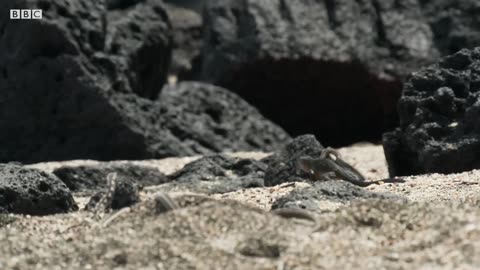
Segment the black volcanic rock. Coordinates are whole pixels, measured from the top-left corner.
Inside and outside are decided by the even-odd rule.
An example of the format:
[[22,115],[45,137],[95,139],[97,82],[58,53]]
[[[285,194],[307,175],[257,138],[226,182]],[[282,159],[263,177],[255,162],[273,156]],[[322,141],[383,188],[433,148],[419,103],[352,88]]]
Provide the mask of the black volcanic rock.
[[399,104],[400,127],[393,131],[384,135],[384,148],[391,176],[412,175],[426,173],[452,173],[480,168],[480,47],[471,51],[464,49],[455,54],[444,58],[437,64],[425,68],[413,74],[405,85]]
[[75,202],[70,191],[62,181],[53,175],[34,169],[25,168],[20,166],[8,164],[0,164],[0,209],[9,213],[36,215],[45,215],[61,213],[65,213],[70,211],[79,210]]
[[297,181],[301,179],[309,179],[309,175],[303,172],[298,171],[296,165],[299,158],[304,157],[318,158],[325,148],[318,142],[314,135],[307,134],[297,137],[287,144],[273,155],[265,159],[265,161],[268,165],[265,175],[265,186],[273,186],[288,182]]
[[225,89],[204,83],[190,82],[184,82],[173,86],[167,86],[163,89],[159,99],[161,104],[161,126],[167,130],[185,146],[192,150],[191,154],[206,154],[223,151],[253,151],[257,150],[268,151],[274,151],[288,141],[290,137],[282,129],[263,117],[257,110],[235,94]]
[[436,46],[443,55],[450,55],[464,48],[472,49],[477,46],[480,46],[480,2],[477,0],[420,0],[424,15],[431,26]]
[[323,143],[334,146],[365,140],[380,140],[382,132],[397,125],[395,105],[400,95],[402,81],[410,72],[427,63],[431,63],[438,54],[433,43],[433,35],[417,1],[373,1],[288,1],[280,0],[264,1],[242,0],[209,1],[204,14],[204,25],[205,45],[202,58],[203,63],[202,74],[203,79],[232,90],[257,107],[265,115],[294,135],[314,133]]
[[[166,69],[162,71],[156,64],[151,65],[157,69],[155,74],[149,73],[149,69],[136,65],[136,61],[144,61],[143,65],[149,66],[148,57],[142,56],[151,45],[157,48],[168,47],[169,26],[167,22],[160,20],[163,12],[160,6],[150,1],[126,13],[122,23],[132,19],[131,29],[139,28],[138,35],[126,35],[121,42],[115,38],[115,33],[105,34],[110,22],[105,20],[106,12],[103,1],[91,0],[62,0],[15,1],[7,0],[0,7],[0,28],[2,32],[0,39],[0,145],[0,161],[17,161],[30,162],[81,158],[104,159],[130,159],[152,156],[148,149],[143,136],[151,126],[141,113],[148,102],[134,93],[153,95],[150,90],[156,89],[158,95],[162,82],[152,86],[151,81],[166,76]],[[8,8],[38,8],[44,11],[42,20],[8,20]],[[159,13],[154,23],[147,27],[145,21],[137,21],[134,15],[146,10],[150,14]],[[123,48],[113,52],[112,44],[118,44]],[[168,59],[170,51],[160,51],[153,55],[161,53]],[[150,63],[155,63],[159,60],[151,58]]]
[[169,176],[171,180],[170,183],[161,186],[161,191],[167,192],[173,190],[182,190],[199,193],[206,193],[210,194],[219,193],[225,193],[247,188],[260,187],[264,187],[264,177],[267,166],[263,161],[235,158],[220,154],[209,155],[185,165],[184,168]]
[[105,177],[110,173],[117,173],[119,178],[124,178],[142,187],[154,185],[159,185],[168,182],[169,178],[165,175],[155,168],[130,164],[118,164],[104,163],[106,164],[78,166],[67,166],[59,168],[52,172],[67,185],[69,189],[75,192],[90,193],[106,187],[107,182]]
[[[171,54],[171,29],[167,13],[160,1],[121,2],[117,8],[105,9],[105,1],[83,0],[49,0],[21,1],[5,0],[0,7],[0,134],[0,162],[18,161],[28,163],[52,160],[93,159],[99,160],[144,159],[209,153],[227,150],[271,150],[289,137],[285,132],[261,116],[256,110],[236,96],[229,94],[226,90],[207,85],[185,84],[177,86],[179,92],[186,96],[176,96],[168,90],[161,96],[162,101],[151,100],[157,97],[165,80]],[[37,8],[44,9],[43,20],[8,20],[9,8]],[[202,98],[198,102],[193,98]]]

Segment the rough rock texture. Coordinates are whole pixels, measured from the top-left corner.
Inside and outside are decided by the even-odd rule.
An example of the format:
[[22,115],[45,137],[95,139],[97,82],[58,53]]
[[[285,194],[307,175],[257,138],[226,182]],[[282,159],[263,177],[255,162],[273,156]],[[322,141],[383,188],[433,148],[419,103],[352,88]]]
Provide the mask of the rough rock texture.
[[265,118],[253,107],[236,95],[225,89],[203,83],[186,82],[171,86],[165,86],[159,98],[161,104],[160,108],[162,116],[160,126],[168,131],[180,141],[182,146],[189,149],[189,154],[207,154],[222,151],[244,151],[248,150],[255,151],[261,150],[266,151],[272,151],[278,148],[290,139],[289,135],[282,129]]
[[341,204],[344,200],[353,201],[367,199],[373,199],[406,200],[399,196],[386,193],[370,191],[359,187],[345,181],[327,181],[325,182],[317,182],[310,186],[295,189],[286,195],[276,199],[272,204],[272,209],[285,208],[304,209],[316,214],[320,214],[324,211],[329,209],[330,204],[321,202],[330,201],[331,204]]
[[265,159],[265,162],[269,165],[265,175],[265,186],[273,186],[288,182],[293,182],[302,179],[309,179],[309,176],[304,173],[305,172],[298,171],[296,165],[299,158],[304,156],[309,157],[316,158],[320,157],[321,153],[324,148],[316,139],[314,135],[303,135],[294,139],[273,155]]
[[160,0],[144,0],[142,1],[132,1],[140,3],[121,9],[111,9],[106,14],[106,32],[104,50],[108,55],[107,59],[101,57],[97,63],[103,67],[112,84],[112,88],[117,92],[133,92],[143,98],[155,99],[165,82],[171,59],[172,41],[171,25],[165,8]]
[[69,189],[55,176],[36,169],[28,169],[20,166],[8,164],[0,164],[0,210],[10,213],[36,215],[45,215],[61,213],[65,213],[79,209],[76,204]]
[[[162,94],[162,100],[174,100],[175,105],[149,100],[159,93],[167,71],[165,62],[170,56],[170,29],[168,17],[160,1],[148,0],[135,5],[106,11],[103,1],[84,0],[42,1],[18,1],[8,0],[0,6],[0,90],[0,162],[17,161],[28,163],[51,160],[92,159],[98,160],[145,159],[229,150],[269,150],[289,136],[280,129],[266,120],[245,102],[221,89],[208,86],[190,85],[177,86],[187,96],[172,98],[173,94]],[[172,107],[181,104],[195,105],[189,99],[191,95],[198,97],[207,94],[211,94],[201,107],[183,108],[187,110],[204,110],[212,116],[192,117],[196,122],[175,122],[175,116],[161,114],[173,111],[190,114]],[[44,11],[44,20],[8,20],[8,8],[26,8],[41,7]],[[207,131],[204,127],[215,128]]]
[[405,85],[402,97],[399,102],[400,127],[393,132],[384,134],[384,148],[391,176],[420,174],[437,172],[442,173],[448,173],[465,171],[480,168],[480,47],[472,51],[464,50],[443,59],[437,64],[427,67],[413,74]]
[[168,182],[169,180],[165,174],[161,173],[158,169],[150,167],[130,164],[110,164],[106,164],[86,166],[67,166],[54,170],[53,173],[66,184],[68,188],[74,192],[88,193],[98,191],[98,189],[105,188],[107,183],[106,176],[110,173],[116,172],[119,178],[125,178],[132,182],[142,187],[162,184]]
[[173,40],[173,47],[172,62],[169,70],[169,74],[177,76],[179,80],[191,80],[197,77],[201,60],[201,51],[203,43],[202,28],[203,20],[200,14],[192,10],[171,5],[167,6],[168,15],[172,24]]
[[425,22],[420,7],[416,1],[379,1],[375,0],[367,1],[285,1],[227,0],[208,2],[205,14],[205,44],[202,75],[204,79],[233,90],[259,108],[261,112],[294,135],[313,133],[326,145],[337,145],[372,139],[380,139],[382,131],[397,125],[395,103],[400,95],[402,79],[413,70],[424,64],[432,62],[437,53],[433,43],[433,37],[429,24]]
[[164,0],[164,2],[175,5],[179,7],[180,7],[193,10],[197,12],[201,12],[205,3],[208,1],[206,0]]
[[247,188],[260,187],[264,187],[264,176],[267,165],[261,161],[250,159],[242,159],[230,157],[223,155],[207,156],[187,164],[184,168],[170,176],[171,182],[158,187],[157,191],[171,191],[180,190],[201,193],[213,194],[214,193],[224,193]]
[[[2,2],[0,9],[0,72],[0,142],[1,146],[0,161],[18,161],[31,162],[45,160],[60,160],[80,158],[109,159],[128,159],[154,156],[148,151],[144,136],[149,124],[141,113],[146,102],[134,93],[148,95],[163,84],[152,85],[150,80],[165,77],[167,71],[157,67],[156,60],[148,61],[143,54],[152,46],[158,48],[168,47],[169,28],[166,22],[161,20],[163,12],[160,6],[151,1],[125,13],[122,22],[129,23],[131,29],[106,35],[105,30],[110,24],[104,20],[105,15],[104,2],[95,0],[31,1],[16,1],[8,0]],[[38,8],[43,10],[43,20],[8,20],[8,8]],[[138,14],[144,12],[156,18],[154,23],[137,20]],[[169,58],[169,51],[158,50],[165,58]],[[119,31],[126,27],[115,24]],[[123,46],[116,52],[115,45]],[[151,68],[155,68],[155,74],[150,73]],[[129,78],[118,82],[117,78]]]
[[426,18],[431,26],[436,46],[443,55],[449,55],[455,53],[461,49],[466,48],[472,49],[477,46],[480,46],[480,2],[476,0],[419,0]]

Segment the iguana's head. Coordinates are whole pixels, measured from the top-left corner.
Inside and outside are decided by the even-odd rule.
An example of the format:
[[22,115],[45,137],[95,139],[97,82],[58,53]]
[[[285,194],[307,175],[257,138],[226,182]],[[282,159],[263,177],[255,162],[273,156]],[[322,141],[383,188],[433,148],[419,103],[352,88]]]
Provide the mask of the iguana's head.
[[314,160],[313,158],[307,157],[300,157],[296,162],[296,167],[303,172],[311,174],[313,174]]

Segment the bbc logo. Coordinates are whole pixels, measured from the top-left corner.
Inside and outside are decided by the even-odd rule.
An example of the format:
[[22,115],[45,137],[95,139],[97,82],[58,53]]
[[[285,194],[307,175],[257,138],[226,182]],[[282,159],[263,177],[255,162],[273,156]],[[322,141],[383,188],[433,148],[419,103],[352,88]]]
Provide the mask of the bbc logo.
[[38,9],[11,9],[10,12],[10,19],[42,19],[42,10]]

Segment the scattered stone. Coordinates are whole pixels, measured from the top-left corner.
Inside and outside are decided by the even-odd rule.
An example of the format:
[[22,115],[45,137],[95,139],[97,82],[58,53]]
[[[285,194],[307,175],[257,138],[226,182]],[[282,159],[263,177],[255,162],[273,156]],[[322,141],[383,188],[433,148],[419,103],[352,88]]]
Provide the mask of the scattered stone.
[[76,193],[88,194],[99,190],[106,187],[106,182],[105,180],[107,175],[114,172],[121,178],[129,179],[130,182],[134,183],[140,187],[143,187],[162,184],[168,182],[169,180],[166,175],[162,173],[156,168],[125,163],[126,164],[116,164],[104,163],[99,165],[79,166],[67,166],[59,168],[53,171],[53,174],[59,178],[67,185],[69,189]]
[[380,140],[383,132],[397,126],[396,102],[401,94],[402,81],[411,72],[422,66],[433,62],[438,53],[433,42],[433,34],[416,1],[360,1],[284,1],[227,0],[223,1],[209,1],[206,6],[204,17],[205,46],[203,52],[202,79],[234,91],[258,108],[265,116],[277,123],[293,135],[313,133],[324,143],[331,146],[345,145],[363,140]]
[[395,130],[384,135],[383,144],[391,176],[415,175],[429,173],[450,173],[466,171],[480,168],[480,127],[478,119],[480,119],[480,47],[471,51],[466,49],[444,58],[437,64],[425,68],[413,74],[405,85],[402,97],[399,102],[400,127]]
[[313,214],[320,214],[324,211],[330,211],[335,209],[350,202],[365,199],[384,199],[392,201],[398,200],[405,201],[402,197],[386,193],[374,192],[364,189],[344,181],[326,181],[324,182],[317,182],[313,185],[305,188],[299,188],[295,189],[287,195],[281,197],[275,200],[272,205],[272,209],[292,209],[305,210]]
[[30,169],[19,166],[8,164],[0,164],[0,210],[9,213],[35,215],[46,215],[62,213],[79,210],[69,190],[62,181],[55,176],[36,169]]
[[218,193],[224,193],[242,189],[264,186],[264,177],[266,166],[263,162],[251,159],[242,159],[230,157],[224,155],[219,154],[215,155],[207,156],[187,164],[184,168],[169,176],[171,182],[160,186],[157,189],[164,192],[181,190],[190,192],[211,194]]
[[306,157],[319,158],[324,148],[316,139],[314,135],[303,135],[294,139],[275,154],[266,158],[266,163],[268,164],[268,168],[265,174],[265,186],[275,186],[284,183],[298,181],[301,179],[310,179],[310,175],[297,169],[297,163],[301,157]]

